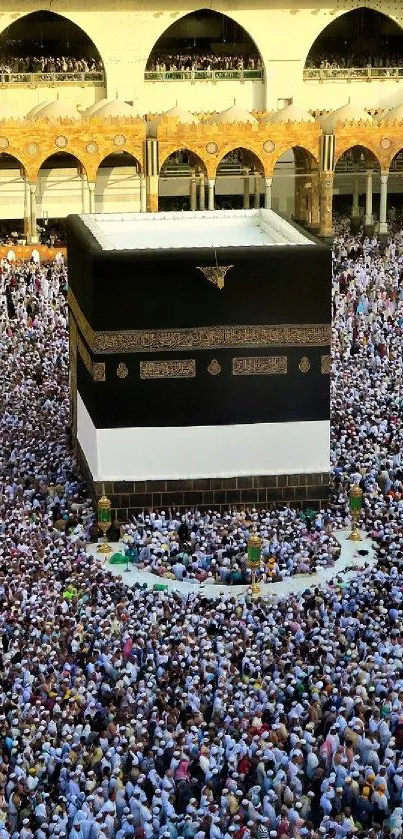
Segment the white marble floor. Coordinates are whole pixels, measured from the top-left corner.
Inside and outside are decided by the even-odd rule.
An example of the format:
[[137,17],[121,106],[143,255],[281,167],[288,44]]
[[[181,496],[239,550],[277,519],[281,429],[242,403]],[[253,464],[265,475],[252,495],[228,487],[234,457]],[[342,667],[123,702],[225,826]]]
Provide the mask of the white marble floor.
[[[293,593],[297,594],[308,588],[320,586],[337,577],[339,581],[348,581],[357,576],[357,570],[349,570],[353,566],[364,566],[371,567],[375,564],[376,558],[372,540],[363,536],[360,542],[355,542],[348,539],[349,531],[345,530],[333,532],[341,546],[341,553],[339,559],[331,568],[322,569],[319,573],[312,575],[296,575],[276,583],[261,584],[261,595],[281,597]],[[137,569],[130,564],[130,570],[126,571],[124,565],[110,565],[108,558],[94,550],[93,554],[103,559],[106,566],[114,576],[120,576],[127,585],[131,586],[137,583],[146,584],[151,588],[158,583],[166,585],[169,591],[181,592],[186,595],[191,592],[200,592],[206,597],[213,599],[222,594],[229,597],[245,594],[248,589],[246,585],[228,586],[217,584],[193,584],[189,582],[180,582],[170,579],[160,578],[148,571]],[[113,553],[123,549],[121,543],[112,543]],[[358,554],[358,550],[365,550],[369,553],[363,557]]]

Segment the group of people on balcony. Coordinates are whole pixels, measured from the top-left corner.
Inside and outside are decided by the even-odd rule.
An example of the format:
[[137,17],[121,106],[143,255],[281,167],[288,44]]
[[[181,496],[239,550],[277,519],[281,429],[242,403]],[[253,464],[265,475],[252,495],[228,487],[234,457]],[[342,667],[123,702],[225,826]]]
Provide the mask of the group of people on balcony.
[[93,57],[86,57],[76,58],[68,56],[62,56],[58,57],[50,56],[14,56],[13,55],[0,55],[0,74],[29,73],[65,73],[92,72],[103,71],[103,66],[101,60]]
[[379,68],[392,68],[403,67],[403,53],[392,53],[386,52],[382,54],[374,55],[358,54],[351,52],[349,53],[316,53],[308,56],[306,63],[306,68],[324,69]]
[[219,70],[224,71],[236,71],[261,69],[262,65],[258,54],[242,55],[243,54],[231,55],[201,54],[168,54],[160,56],[153,56],[146,71],[159,73],[172,72],[211,71]]

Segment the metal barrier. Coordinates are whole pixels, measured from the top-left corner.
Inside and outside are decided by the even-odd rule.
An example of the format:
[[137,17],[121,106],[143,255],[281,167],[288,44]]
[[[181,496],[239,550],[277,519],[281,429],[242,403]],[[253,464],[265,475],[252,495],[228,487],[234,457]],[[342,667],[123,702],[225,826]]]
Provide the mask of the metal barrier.
[[232,80],[237,80],[241,81],[250,80],[263,80],[264,74],[263,69],[254,69],[234,70],[186,70],[164,71],[145,71],[145,81],[188,81],[195,82],[201,80],[219,81]]
[[303,77],[304,81],[317,81],[321,82],[342,80],[351,81],[394,80],[398,81],[403,79],[403,67],[392,68],[388,67],[342,68],[305,68],[303,72]]
[[54,73],[50,72],[4,73],[0,73],[0,85],[6,85],[10,84],[17,85],[26,85],[39,86],[44,85],[49,86],[53,86],[66,83],[75,83],[81,85],[98,83],[105,84],[105,75],[104,71],[90,71],[86,72],[70,72]]

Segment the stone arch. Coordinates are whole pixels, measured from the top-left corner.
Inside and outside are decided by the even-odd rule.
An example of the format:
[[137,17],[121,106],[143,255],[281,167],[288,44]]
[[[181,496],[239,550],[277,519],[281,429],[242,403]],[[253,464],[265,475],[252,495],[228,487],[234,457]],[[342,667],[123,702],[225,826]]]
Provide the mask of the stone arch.
[[26,168],[20,159],[14,154],[3,151],[0,155],[0,220],[11,222],[21,233],[26,232],[23,227],[23,220],[26,218],[28,210],[28,188]]
[[283,149],[276,159],[273,168],[272,197],[272,208],[302,223],[310,226],[317,227],[319,222],[318,187],[318,160],[311,150],[306,147],[295,144]]
[[318,167],[318,158],[316,154],[314,154],[312,150],[306,146],[298,145],[295,143],[289,146],[280,148],[278,151],[277,155],[273,161],[273,173],[275,168],[275,167],[282,157],[289,152],[297,153],[298,160],[301,164],[305,161],[311,164],[311,168],[313,169]]
[[259,155],[252,149],[241,145],[232,144],[231,146],[227,147],[223,150],[221,150],[221,156],[216,165],[216,176],[219,175],[219,170],[226,158],[241,151],[243,159],[240,161],[242,165],[253,167],[258,169],[264,177],[265,173],[265,167],[263,162]]
[[403,171],[403,145],[396,150],[390,160],[389,166],[389,170],[391,173],[394,171],[398,172]]
[[[21,14],[8,25],[0,29],[0,56],[4,56],[11,40],[17,44],[19,57],[28,52],[21,53],[21,46],[26,42],[31,56],[40,57],[42,53],[55,58],[64,56],[93,58],[101,63],[105,73],[105,65],[99,48],[92,37],[68,15],[42,9],[25,14]],[[62,36],[59,56],[54,52]],[[76,55],[73,48],[80,49],[81,55]]]
[[170,151],[165,157],[160,167],[159,184],[159,210],[196,209],[198,205],[205,206],[205,194],[207,171],[206,163],[198,153],[186,145]]
[[[319,66],[318,57],[322,54],[324,59],[331,60],[332,56],[331,46],[338,47],[339,55],[343,55],[350,66],[360,67],[362,61],[368,58],[372,54],[375,58],[378,47],[387,47],[387,52],[393,55],[393,49],[400,40],[399,51],[403,53],[403,29],[393,16],[375,8],[375,4],[365,3],[365,5],[346,11],[341,11],[335,15],[332,21],[322,28],[310,46],[304,62],[304,67]],[[354,57],[357,63],[354,64]]]
[[351,216],[353,228],[357,227],[365,215],[366,195],[368,187],[368,174],[371,173],[371,195],[374,194],[374,203],[378,205],[378,196],[380,192],[380,176],[381,166],[378,156],[368,144],[349,144],[336,152],[334,176],[334,208],[338,211],[348,212],[351,205]]
[[36,188],[37,215],[39,219],[58,219],[66,217],[69,213],[81,213],[83,204],[83,175],[86,175],[85,167],[79,158],[71,152],[56,152],[49,155],[39,164]]
[[216,205],[224,209],[247,209],[251,207],[257,208],[263,206],[265,169],[264,163],[255,151],[246,147],[238,146],[234,145],[221,151],[221,158],[217,163],[215,175],[215,187]]
[[381,164],[377,153],[370,143],[351,143],[351,141],[343,144],[339,146],[336,139],[335,164],[335,171],[342,157],[352,151],[352,159],[355,160],[355,153],[357,152],[358,157],[361,158],[361,155],[364,155],[364,159],[368,159],[373,158],[376,167],[381,168]]
[[181,155],[188,158],[188,161],[184,160],[182,165],[189,165],[189,168],[201,168],[207,175],[207,168],[206,163],[202,157],[193,149],[188,146],[184,145],[176,148],[166,153],[162,163],[160,161],[160,176],[163,172],[163,170],[170,158],[176,155]]
[[127,151],[115,151],[105,156],[99,163],[95,180],[95,212],[138,212],[140,208],[140,187],[141,163],[134,155]]
[[[176,20],[163,31],[155,42],[148,56],[144,70],[148,70],[155,66],[155,59],[159,57],[158,52],[167,51],[167,43],[171,41],[174,54],[178,53],[178,44],[182,42],[186,45],[188,54],[196,54],[196,49],[201,49],[204,43],[204,54],[207,48],[213,42],[215,36],[220,46],[221,54],[230,56],[235,54],[235,49],[231,49],[230,38],[235,48],[242,44],[242,53],[258,56],[262,68],[264,64],[262,54],[255,40],[241,23],[237,22],[235,18],[224,13],[211,8],[201,7],[190,12],[186,12],[177,16]],[[212,40],[207,44],[209,36]],[[236,37],[244,39],[237,41]],[[225,34],[229,35],[228,41]]]

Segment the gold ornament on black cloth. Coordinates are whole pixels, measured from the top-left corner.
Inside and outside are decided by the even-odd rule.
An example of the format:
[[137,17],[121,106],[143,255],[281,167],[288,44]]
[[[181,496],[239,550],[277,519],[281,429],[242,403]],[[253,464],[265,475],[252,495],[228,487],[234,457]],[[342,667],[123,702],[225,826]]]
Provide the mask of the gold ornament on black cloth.
[[217,253],[215,249],[215,258],[216,262],[215,266],[209,266],[205,267],[197,266],[197,269],[201,271],[209,281],[216,285],[221,291],[224,287],[225,276],[230,269],[234,267],[233,265],[225,266],[219,266],[217,257]]
[[117,376],[121,379],[125,379],[128,375],[128,369],[125,363],[121,362],[120,362],[117,368],[116,372]]
[[300,361],[299,365],[299,369],[301,373],[305,374],[309,372],[311,365],[309,359],[305,356],[303,356]]
[[222,370],[221,366],[217,360],[218,359],[213,359],[209,364],[207,368],[207,370],[209,374],[214,376],[219,374]]

